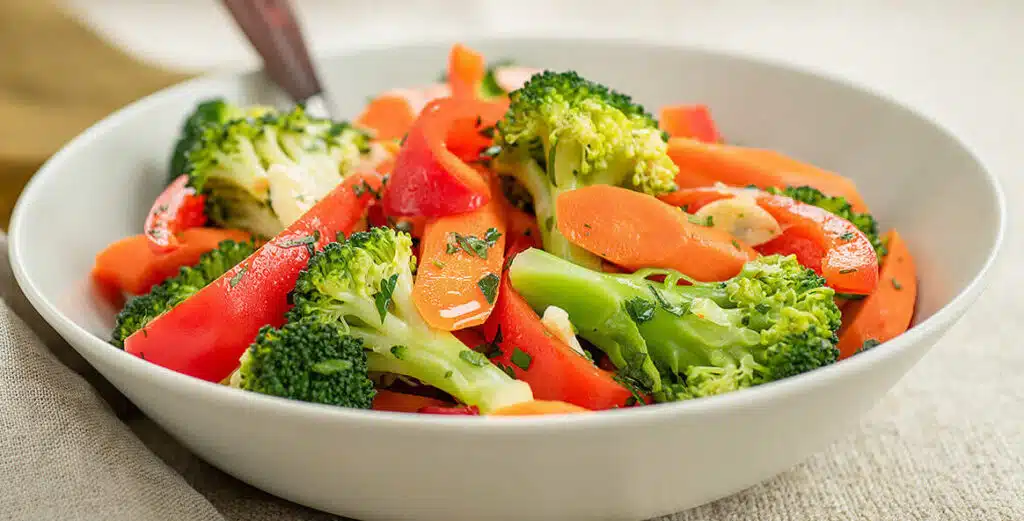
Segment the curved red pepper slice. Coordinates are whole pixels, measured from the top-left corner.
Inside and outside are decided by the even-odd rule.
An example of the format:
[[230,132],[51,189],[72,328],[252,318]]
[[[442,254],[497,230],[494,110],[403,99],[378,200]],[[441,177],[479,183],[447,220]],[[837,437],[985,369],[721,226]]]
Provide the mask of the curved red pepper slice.
[[[762,254],[779,253],[794,253],[806,257],[813,254],[813,245],[821,250],[819,272],[836,292],[854,294],[869,294],[877,287],[879,274],[878,259],[869,239],[850,222],[821,208],[796,201],[788,197],[756,191],[723,187],[708,187],[680,190],[661,197],[667,203],[682,207],[692,214],[702,206],[718,199],[732,197],[739,193],[752,193],[756,198],[758,205],[774,217],[785,230],[783,236],[756,249]],[[799,259],[806,266],[813,268],[815,262],[806,259]]]
[[351,175],[290,226],[225,274],[126,339],[125,350],[134,355],[174,371],[209,381],[220,382],[238,366],[239,358],[264,325],[280,326],[289,307],[287,295],[292,289],[299,274],[315,250],[336,239],[338,233],[349,234],[358,226],[373,198],[370,192],[356,189],[366,183],[379,190],[380,178],[371,172]]
[[158,196],[145,220],[144,227],[144,234],[148,239],[149,246],[156,253],[167,253],[176,249],[180,244],[177,234],[187,229],[205,225],[207,221],[205,213],[205,196],[198,193],[188,185],[188,175],[182,175],[177,178]]
[[398,154],[382,200],[385,213],[389,215],[437,217],[470,211],[480,207],[490,200],[491,192],[487,180],[465,161],[477,158],[482,150],[490,145],[493,126],[504,114],[507,105],[470,99],[443,98],[433,101],[426,106],[408,134]]

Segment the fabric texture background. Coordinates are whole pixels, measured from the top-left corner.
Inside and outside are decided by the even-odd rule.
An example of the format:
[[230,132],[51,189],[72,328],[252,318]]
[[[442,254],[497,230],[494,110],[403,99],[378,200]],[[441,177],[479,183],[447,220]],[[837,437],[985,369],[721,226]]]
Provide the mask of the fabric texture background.
[[[863,419],[859,428],[821,453],[775,478],[729,498],[666,518],[675,521],[819,520],[908,521],[925,520],[1024,521],[1024,353],[1017,345],[1022,328],[1009,317],[1021,316],[1021,277],[1013,263],[1001,263],[993,275],[993,284],[963,320]],[[194,457],[126,401],[48,327],[22,297],[10,273],[5,241],[0,244],[0,384],[0,520],[50,520],[301,521],[337,519],[256,491]],[[65,140],[114,108],[184,76],[137,63],[111,48],[54,9],[33,0],[5,0],[0,7],[0,120],[19,123],[0,126],[0,173],[3,187],[0,208],[5,216],[23,180]],[[1020,136],[1024,131],[1024,112],[1010,110],[997,127],[978,132],[991,151],[1012,150],[1010,140],[996,141],[993,136]],[[1024,210],[1011,203],[1011,226],[1004,258],[1013,258],[1024,249],[1014,230]],[[1021,180],[1003,175],[1010,201],[1021,191]],[[1024,82],[1005,76],[997,88],[1019,93]],[[42,30],[52,43],[28,46],[20,42]],[[1012,165],[1008,154],[989,162],[995,168]],[[1000,75],[1006,72],[995,68],[964,73]],[[971,66],[982,67],[988,62],[976,59]]]

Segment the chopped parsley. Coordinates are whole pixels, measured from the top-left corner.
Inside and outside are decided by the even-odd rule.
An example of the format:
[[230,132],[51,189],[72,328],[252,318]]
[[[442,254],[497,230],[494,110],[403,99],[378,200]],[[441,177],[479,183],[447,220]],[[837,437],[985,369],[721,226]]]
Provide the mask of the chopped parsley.
[[480,289],[488,303],[489,304],[493,304],[496,297],[498,286],[500,279],[493,273],[489,273],[477,282],[477,285]]
[[896,290],[899,291],[903,289],[903,287],[901,283],[894,276],[891,280],[892,287]]
[[467,349],[459,352],[459,357],[465,362],[476,367],[484,367],[488,362],[487,358],[482,354],[476,351]]
[[532,356],[521,350],[518,347],[513,349],[510,359],[511,363],[523,370],[528,370],[532,362]]
[[290,248],[303,246],[306,247],[311,256],[316,253],[316,244],[320,238],[320,234],[319,230],[314,230],[313,234],[297,238],[288,239],[280,242],[279,245],[282,248]]
[[637,324],[642,324],[653,319],[656,307],[654,302],[640,297],[635,297],[628,300],[624,303],[625,310],[633,321]]
[[848,241],[854,238],[855,234],[852,232],[846,232],[841,235],[840,236],[839,238],[844,241]]
[[392,274],[390,277],[381,281],[380,290],[375,294],[374,299],[377,310],[380,316],[381,322],[383,324],[388,311],[397,282],[398,274]]
[[231,288],[234,288],[242,279],[247,270],[247,266],[242,266],[236,274],[232,276],[229,280],[229,284]]
[[435,259],[434,261],[433,259],[433,265],[440,269],[442,269],[445,267],[445,263]]
[[856,272],[858,270],[855,268],[847,268],[839,270],[839,274],[848,274]]
[[739,242],[737,240],[733,239],[731,242],[731,243],[736,250],[740,250],[742,249]]
[[470,235],[463,235],[456,232],[449,232],[448,241],[446,248],[446,253],[453,254],[457,252],[460,248],[470,255],[476,255],[483,259],[487,259],[489,248],[493,247],[501,236],[497,229],[492,227],[485,232],[483,239]]
[[658,289],[653,284],[648,284],[648,286],[659,306],[666,311],[678,317],[684,315],[687,311],[685,307],[677,305],[670,305]]
[[881,344],[881,342],[875,339],[868,339],[863,342],[862,346],[858,349],[857,354],[871,349]]
[[408,352],[408,347],[401,345],[393,345],[390,350],[391,354],[398,360],[404,360]]

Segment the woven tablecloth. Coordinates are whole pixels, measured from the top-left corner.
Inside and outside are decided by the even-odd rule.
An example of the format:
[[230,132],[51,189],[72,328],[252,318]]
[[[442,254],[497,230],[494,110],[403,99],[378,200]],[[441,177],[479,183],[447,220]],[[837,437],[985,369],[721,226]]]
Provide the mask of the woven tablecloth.
[[[729,498],[669,518],[677,521],[818,520],[908,521],[913,520],[1024,521],[1024,351],[1021,347],[1022,272],[1013,260],[1024,251],[1017,230],[1023,209],[1014,202],[1023,192],[1018,151],[1024,134],[1024,68],[1016,54],[1024,45],[1019,29],[1024,9],[1012,1],[978,4],[945,2],[889,3],[884,17],[864,7],[824,8],[821,3],[782,1],[768,9],[741,2],[688,3],[667,17],[650,8],[622,8],[621,26],[640,26],[685,40],[714,42],[830,69],[886,90],[935,116],[964,137],[1003,180],[1011,205],[1011,224],[1003,259],[993,275],[993,284],[959,324],[845,438],[782,475]],[[4,256],[0,266],[0,520],[157,520],[305,521],[335,518],[280,500],[234,480],[189,454],[113,390],[43,323],[17,290]],[[0,1],[0,173],[6,193],[17,194],[16,185],[64,140],[107,111],[182,76],[138,64],[106,46],[59,13],[31,0]],[[557,27],[565,34],[588,32],[585,2],[559,2],[551,17],[527,21],[508,15],[502,22],[513,30],[542,32]],[[502,11],[487,2],[479,20],[496,22]],[[523,0],[517,3],[522,13],[550,4]],[[83,71],[83,60],[95,65]]]

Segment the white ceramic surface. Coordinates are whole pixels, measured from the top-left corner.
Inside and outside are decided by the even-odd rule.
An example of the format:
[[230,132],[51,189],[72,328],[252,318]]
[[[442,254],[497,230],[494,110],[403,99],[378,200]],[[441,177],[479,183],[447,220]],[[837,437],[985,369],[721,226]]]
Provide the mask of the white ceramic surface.
[[[22,195],[11,225],[11,258],[19,282],[42,315],[91,363],[144,411],[194,451],[218,467],[262,489],[303,504],[365,520],[546,520],[643,519],[688,508],[733,493],[789,468],[844,433],[914,364],[978,296],[1002,238],[1005,218],[1002,195],[994,179],[957,139],[924,118],[883,97],[825,78],[773,64],[701,50],[602,40],[496,40],[468,42],[493,57],[506,56],[541,67],[570,68],[631,94],[652,108],[667,102],[699,101],[709,103],[726,136],[739,142],[779,149],[853,177],[884,227],[897,227],[907,240],[918,263],[921,290],[915,328],[873,351],[808,374],[728,395],[688,402],[577,416],[509,419],[430,417],[349,410],[293,402],[252,394],[188,378],[134,358],[104,343],[115,312],[89,293],[87,278],[94,254],[115,239],[139,231],[141,220],[164,180],[169,149],[182,119],[198,99],[219,94],[239,102],[274,102],[282,99],[258,74],[205,78],[151,96],[107,118],[78,137],[46,164]],[[373,49],[323,60],[323,77],[341,110],[351,117],[369,95],[385,88],[432,80],[443,65],[449,41],[414,46]]]

